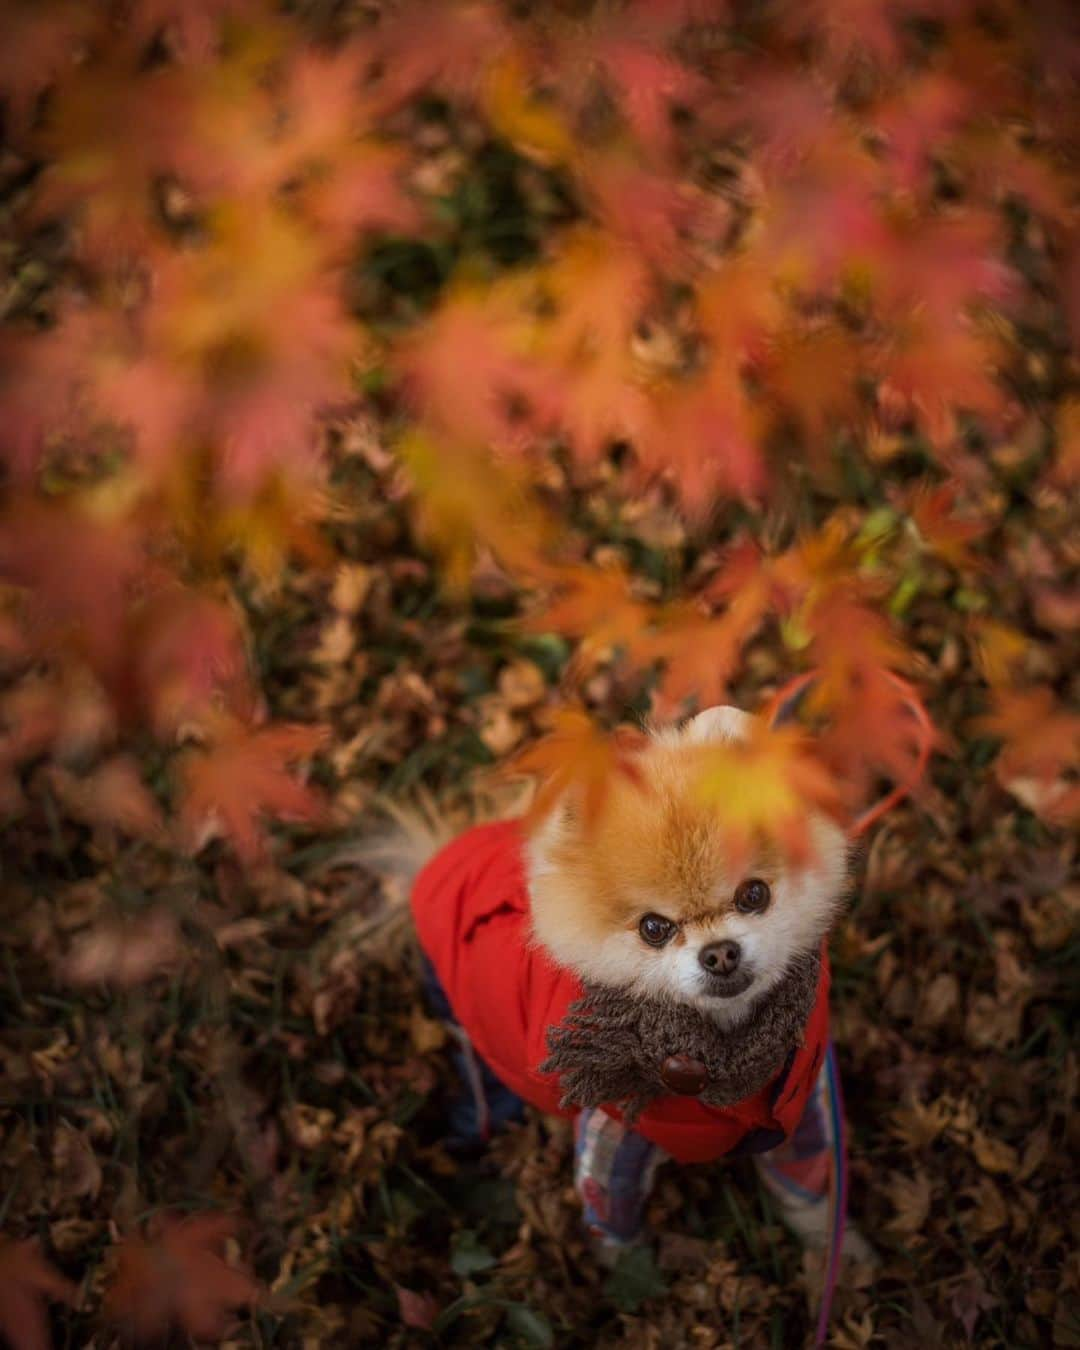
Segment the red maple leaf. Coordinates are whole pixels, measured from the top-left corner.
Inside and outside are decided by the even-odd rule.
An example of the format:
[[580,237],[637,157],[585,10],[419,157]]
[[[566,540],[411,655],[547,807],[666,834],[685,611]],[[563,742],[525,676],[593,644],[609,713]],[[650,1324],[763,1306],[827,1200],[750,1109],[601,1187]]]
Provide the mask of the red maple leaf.
[[25,127],[33,98],[73,61],[76,49],[98,19],[93,7],[76,0],[22,0],[3,6],[4,40],[0,45],[0,92],[7,101],[13,124],[12,129],[21,132]]
[[162,589],[139,616],[133,635],[134,677],[138,698],[156,735],[164,739],[177,736],[183,729],[204,724],[220,706],[245,722],[256,717],[261,708],[251,680],[244,629],[237,607],[227,600],[190,588],[174,585]]
[[637,142],[646,152],[659,157],[669,153],[673,142],[672,112],[675,106],[689,107],[699,102],[710,87],[703,76],[659,46],[656,41],[637,36],[620,15],[620,23],[601,30],[586,41],[583,54],[595,60],[603,74],[608,91],[618,104]]
[[941,153],[942,144],[963,124],[975,99],[974,90],[948,74],[935,71],[904,82],[898,91],[878,108],[875,121],[885,140],[885,148],[894,182],[902,191],[917,193],[924,189],[931,172],[931,156]]
[[879,377],[878,405],[887,423],[910,415],[918,421],[935,447],[944,451],[952,445],[957,433],[956,415],[961,409],[977,414],[991,427],[1004,428],[1015,413],[1015,405],[996,378],[1003,359],[1001,344],[993,334],[986,334],[963,322],[951,324],[912,321],[897,332],[892,340],[869,355]]
[[306,823],[317,820],[324,812],[323,798],[288,772],[287,765],[309,758],[324,742],[324,732],[319,728],[296,725],[272,725],[255,731],[235,721],[224,720],[210,748],[187,751],[179,764],[179,814],[181,830],[190,848],[196,853],[218,833],[229,839],[243,863],[253,865],[265,852],[266,842],[257,820],[264,814]]
[[763,363],[762,377],[783,411],[802,427],[812,454],[824,448],[827,430],[838,425],[849,426],[858,422],[858,398],[857,379],[859,372],[860,349],[856,338],[837,326],[817,325],[811,328],[786,334],[774,344]]
[[262,14],[262,7],[257,0],[140,0],[132,7],[129,20],[141,42],[145,43],[164,31],[173,39],[182,56],[189,60],[206,62],[217,52],[223,19]]
[[496,63],[509,44],[510,34],[496,6],[474,0],[451,0],[435,5],[413,0],[383,19],[370,40],[369,53],[379,72],[372,96],[387,109],[420,93],[439,92],[467,97],[475,93],[487,71]]
[[654,266],[671,268],[678,265],[687,251],[687,243],[696,226],[708,218],[709,210],[716,205],[707,195],[679,176],[648,169],[633,161],[621,158],[610,151],[589,157],[580,167],[582,187],[603,227],[621,238]]
[[828,67],[841,74],[855,62],[869,58],[885,69],[892,69],[899,61],[902,49],[897,28],[898,6],[878,0],[800,0],[786,8],[781,25],[783,31],[796,39],[813,38],[819,44]]
[[915,776],[922,755],[923,728],[912,715],[910,699],[893,674],[911,660],[884,617],[852,595],[849,587],[837,586],[816,601],[804,617],[813,636],[809,651],[810,662],[817,672],[817,681],[807,700],[810,710],[825,714],[828,723],[821,734],[822,753],[848,791],[853,805],[880,774],[900,784]]
[[920,539],[925,547],[956,568],[978,566],[979,562],[970,551],[969,544],[986,532],[987,524],[971,517],[963,518],[956,515],[957,486],[950,482],[932,488],[925,485],[908,494],[907,510],[918,531]]
[[397,357],[407,397],[424,421],[453,440],[489,447],[519,448],[533,422],[550,420],[555,402],[554,377],[525,357],[530,331],[516,288],[494,286],[482,292],[463,288],[453,291],[423,325],[400,345]]
[[125,637],[136,581],[145,582],[148,572],[139,529],[132,521],[99,521],[70,506],[23,499],[12,505],[0,523],[0,576],[30,593],[28,632],[43,651],[59,646],[79,653],[106,683],[119,679],[125,653]]
[[178,1218],[171,1216],[159,1217],[150,1227],[147,1237],[131,1236],[121,1242],[115,1252],[115,1271],[105,1293],[104,1310],[108,1319],[125,1330],[135,1340],[144,1341],[161,1339],[175,1326],[194,1340],[219,1341],[234,1320],[233,1310],[253,1304],[260,1294],[259,1286],[246,1270],[226,1263],[221,1252],[227,1240],[235,1235],[237,1223],[228,1215],[208,1213]]
[[46,1300],[75,1304],[76,1286],[59,1274],[41,1254],[36,1242],[0,1238],[0,1331],[14,1350],[49,1350],[51,1343],[48,1320],[44,1305]]

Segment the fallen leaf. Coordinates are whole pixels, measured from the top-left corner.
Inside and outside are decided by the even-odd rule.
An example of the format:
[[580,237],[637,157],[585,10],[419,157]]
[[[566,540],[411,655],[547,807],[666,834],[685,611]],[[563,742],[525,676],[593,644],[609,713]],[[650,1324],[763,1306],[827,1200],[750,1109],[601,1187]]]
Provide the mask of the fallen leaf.
[[50,1350],[51,1342],[45,1300],[75,1305],[77,1286],[58,1273],[42,1255],[36,1243],[0,1238],[0,1331],[15,1350]]
[[920,1169],[916,1169],[909,1175],[893,1171],[884,1189],[897,1213],[888,1223],[887,1227],[898,1234],[912,1236],[922,1231],[930,1212],[932,1197],[932,1183],[926,1172]]
[[431,1295],[419,1294],[395,1283],[394,1287],[397,1297],[400,1316],[406,1326],[424,1330],[429,1332],[440,1309],[436,1301]]
[[220,1341],[234,1320],[234,1310],[254,1304],[260,1294],[259,1284],[242,1268],[227,1264],[222,1254],[226,1241],[236,1234],[236,1221],[225,1214],[205,1213],[180,1218],[164,1216],[151,1223],[146,1237],[128,1236],[114,1250],[115,1269],[105,1291],[103,1307],[107,1319],[138,1341],[162,1339],[174,1326],[195,1340]]
[[218,833],[231,841],[242,861],[251,865],[265,852],[265,842],[257,818],[264,813],[292,820],[313,821],[325,810],[321,796],[287,772],[287,765],[310,757],[324,742],[324,732],[318,727],[291,725],[270,726],[253,731],[240,724],[227,724],[218,742],[206,750],[189,750],[180,765],[180,823],[190,849],[197,853]]

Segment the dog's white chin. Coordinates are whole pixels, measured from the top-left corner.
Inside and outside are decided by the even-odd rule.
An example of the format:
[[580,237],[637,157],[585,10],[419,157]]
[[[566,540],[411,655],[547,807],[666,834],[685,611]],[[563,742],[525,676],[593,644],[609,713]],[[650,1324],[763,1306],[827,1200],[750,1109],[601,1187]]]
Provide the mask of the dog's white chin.
[[703,1012],[723,1027],[733,1027],[746,1020],[764,992],[764,983],[756,978],[753,983],[737,995],[726,997],[705,993],[680,996],[680,1001]]

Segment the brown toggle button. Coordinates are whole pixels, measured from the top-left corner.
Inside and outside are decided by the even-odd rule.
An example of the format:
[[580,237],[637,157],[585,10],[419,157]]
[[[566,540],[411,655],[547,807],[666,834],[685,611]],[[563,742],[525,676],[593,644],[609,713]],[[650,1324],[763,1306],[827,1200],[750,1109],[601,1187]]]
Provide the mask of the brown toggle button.
[[701,1092],[706,1085],[708,1076],[705,1064],[688,1056],[679,1054],[667,1057],[661,1066],[660,1073],[664,1085],[671,1091],[679,1095],[695,1096]]

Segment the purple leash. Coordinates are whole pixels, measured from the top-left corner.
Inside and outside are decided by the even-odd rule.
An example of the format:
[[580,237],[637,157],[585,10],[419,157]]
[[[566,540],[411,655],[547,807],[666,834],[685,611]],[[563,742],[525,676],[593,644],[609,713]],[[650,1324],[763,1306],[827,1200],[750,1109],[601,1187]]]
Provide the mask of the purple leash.
[[834,1044],[830,1041],[825,1060],[827,1109],[830,1117],[833,1155],[829,1189],[830,1223],[829,1247],[814,1342],[815,1348],[825,1346],[838,1276],[846,1223],[848,1182],[847,1167],[847,1146],[842,1094]]

